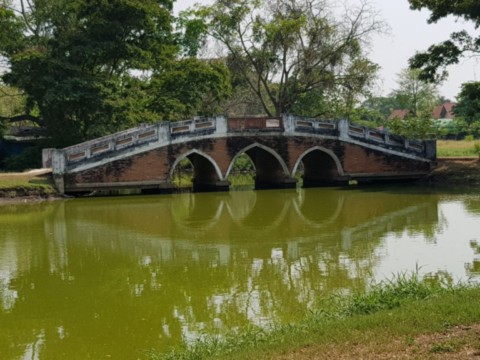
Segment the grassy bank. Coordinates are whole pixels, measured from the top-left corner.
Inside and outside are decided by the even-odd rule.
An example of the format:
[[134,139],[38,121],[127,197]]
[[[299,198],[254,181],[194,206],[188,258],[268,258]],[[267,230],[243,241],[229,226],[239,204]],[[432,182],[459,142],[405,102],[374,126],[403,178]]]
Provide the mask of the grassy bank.
[[480,156],[480,141],[454,140],[437,140],[437,157],[457,157]]
[[51,180],[50,174],[44,170],[35,171],[20,173],[0,173],[0,199],[9,199],[25,197],[35,197],[42,198],[54,196],[56,195],[56,191]]
[[[181,359],[185,360],[202,359],[305,359],[396,358],[400,355],[404,358],[427,358],[446,353],[455,358],[464,358],[465,352],[475,352],[480,355],[480,302],[480,287],[463,285],[447,285],[434,281],[420,281],[416,275],[398,277],[393,281],[380,284],[367,293],[325,300],[318,308],[303,320],[295,324],[280,325],[270,330],[252,328],[222,337],[208,337],[186,348],[174,350],[170,353],[160,354],[153,351],[148,354],[151,360]],[[448,334],[451,336],[437,336]]]

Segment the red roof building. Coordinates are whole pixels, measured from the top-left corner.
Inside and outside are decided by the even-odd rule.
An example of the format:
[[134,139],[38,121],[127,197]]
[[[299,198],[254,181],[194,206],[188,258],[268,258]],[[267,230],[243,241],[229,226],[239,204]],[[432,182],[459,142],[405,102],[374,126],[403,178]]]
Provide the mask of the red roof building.
[[399,119],[403,120],[408,116],[409,112],[407,109],[396,109],[392,111],[388,118],[388,120]]
[[455,117],[454,114],[453,109],[456,104],[452,102],[446,102],[445,104],[439,105],[435,107],[432,115],[433,119],[452,119]]
[[[443,104],[435,107],[432,113],[432,118],[436,120],[441,119],[454,119],[455,117],[453,110],[456,104],[452,102],[446,102]],[[388,117],[388,121],[396,118],[403,120],[409,115],[409,111],[406,109],[394,109]]]

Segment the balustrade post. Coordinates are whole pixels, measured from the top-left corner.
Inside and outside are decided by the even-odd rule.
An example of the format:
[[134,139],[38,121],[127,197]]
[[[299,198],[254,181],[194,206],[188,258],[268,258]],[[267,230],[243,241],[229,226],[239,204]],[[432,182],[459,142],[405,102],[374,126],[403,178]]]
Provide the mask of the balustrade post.
[[162,122],[159,122],[157,131],[158,137],[158,142],[161,143],[167,143],[170,141],[171,137],[170,127],[170,123],[166,121]]
[[286,134],[295,132],[295,117],[289,114],[282,114],[283,125],[284,127],[284,131]]
[[91,156],[91,150],[92,146],[90,146],[86,148],[85,151],[85,159],[89,159]]
[[436,140],[426,140],[424,141],[425,157],[431,160],[435,160],[437,159],[436,146]]
[[345,119],[342,119],[337,122],[337,123],[339,135],[340,138],[349,138],[349,121]]
[[227,120],[226,116],[220,115],[222,116],[217,116],[214,118],[216,123],[216,128],[215,133],[218,135],[222,135],[227,133],[228,131],[228,127]]
[[64,194],[64,176],[66,168],[66,155],[65,151],[61,150],[54,149],[51,153],[52,157],[51,158],[52,173],[54,182],[56,187],[60,194]]

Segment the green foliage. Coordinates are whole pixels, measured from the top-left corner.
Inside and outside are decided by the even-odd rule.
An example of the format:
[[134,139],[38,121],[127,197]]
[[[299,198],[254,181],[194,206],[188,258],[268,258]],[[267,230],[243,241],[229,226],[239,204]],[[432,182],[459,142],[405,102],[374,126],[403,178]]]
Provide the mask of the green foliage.
[[366,294],[359,294],[347,299],[346,303],[342,309],[342,313],[348,316],[369,314],[383,310],[389,310],[401,306],[404,302],[414,300],[422,300],[445,291],[449,289],[449,285],[436,282],[421,281],[416,273],[410,275],[406,274],[399,274],[392,280],[387,281],[374,285]]
[[331,119],[337,117],[337,106],[331,106],[335,103],[329,99],[327,94],[323,91],[319,89],[316,89],[300,95],[294,104],[291,110],[292,113],[297,115],[310,117],[317,118],[324,118]]
[[144,123],[153,117],[144,111],[144,90],[137,79],[130,75],[135,71],[158,69],[177,52],[173,42],[171,23],[171,0],[148,0],[140,1],[120,0],[96,2],[77,0],[57,0],[45,2],[35,1],[26,3],[24,14],[4,16],[0,32],[2,37],[13,27],[11,40],[7,43],[0,43],[1,54],[9,60],[10,70],[3,77],[6,83],[22,89],[27,94],[27,113],[37,106],[55,145],[62,146],[131,126],[141,119]]
[[480,158],[480,142],[475,142],[474,145],[474,150],[475,154],[479,156]]
[[455,115],[462,118],[470,125],[476,122],[480,121],[480,82],[470,82],[462,84],[461,90],[457,98],[457,103],[454,109]]
[[445,138],[454,139],[458,140],[466,136],[469,132],[470,128],[466,122],[461,118],[456,118],[449,121],[434,120],[433,122],[435,129],[435,133],[441,138]]
[[452,353],[457,351],[458,345],[458,344],[445,343],[441,343],[439,344],[434,344],[430,349],[430,353]]
[[35,146],[25,149],[20,155],[13,155],[6,158],[3,162],[2,166],[3,170],[8,171],[19,172],[30,169],[37,169],[42,167],[42,151],[40,147]]
[[6,57],[17,49],[21,40],[23,36],[24,27],[21,21],[15,14],[11,5],[10,1],[1,0],[0,3],[0,57]]
[[411,139],[428,139],[435,138],[437,132],[433,120],[428,116],[424,116],[422,117],[408,117],[402,120],[397,118],[390,120],[386,123],[389,131],[393,134],[404,136]]
[[354,109],[351,113],[349,118],[350,122],[363,126],[374,128],[386,125],[385,117],[378,111],[362,107],[360,108]]
[[393,96],[389,96],[385,97],[370,97],[362,103],[362,107],[366,109],[375,111],[382,115],[386,119],[394,109],[399,109],[403,108],[403,105],[398,103],[398,99]]
[[15,88],[0,84],[0,138],[4,135],[8,127],[8,119],[18,114],[22,114],[25,104],[25,96]]
[[[433,45],[425,52],[416,54],[410,61],[410,67],[421,69],[420,79],[431,81],[437,81],[445,78],[448,74],[445,68],[449,65],[458,63],[462,56],[470,54],[477,55],[480,51],[480,37],[473,37],[465,31],[451,33],[450,39],[438,44]],[[409,0],[411,9],[418,10],[427,9],[431,11],[429,22],[434,23],[441,19],[451,15],[470,21],[474,22],[475,26],[480,26],[480,13],[477,1],[465,0],[452,1],[450,0]]]
[[[454,285],[438,280],[420,280],[417,274],[409,275],[401,274],[391,280],[373,286],[369,292],[356,294],[345,297],[336,297],[332,299],[324,299],[322,307],[310,312],[303,321],[293,324],[276,325],[269,329],[250,327],[239,332],[233,332],[220,336],[206,336],[190,344],[163,354],[158,353],[154,350],[146,351],[150,360],[186,360],[216,358],[240,358],[237,353],[251,351],[255,358],[259,357],[259,351],[266,348],[272,348],[275,355],[282,351],[279,347],[286,344],[296,348],[302,347],[306,343],[314,342],[331,344],[331,339],[336,339],[335,345],[339,345],[338,341],[345,341],[350,345],[354,336],[358,341],[358,331],[378,331],[384,337],[386,323],[393,322],[388,330],[395,333],[395,329],[404,328],[406,323],[412,324],[410,334],[416,334],[419,318],[427,322],[421,322],[431,329],[435,327],[432,320],[445,321],[438,315],[441,308],[442,315],[450,311],[458,319],[457,302],[472,287],[462,284]],[[410,310],[437,298],[437,303],[432,303],[428,308],[424,307],[421,315]],[[442,302],[441,297],[450,294],[454,296],[454,300],[448,299]],[[395,323],[399,313],[403,314],[402,323]],[[464,317],[471,317],[471,313],[464,311]],[[444,306],[439,308],[438,303]]]
[[407,109],[414,117],[428,114],[430,116],[438,98],[438,92],[435,85],[429,84],[420,78],[420,69],[405,69],[398,74],[397,89],[393,91],[393,96],[398,109]]
[[252,161],[248,155],[244,153],[237,157],[234,162],[228,179],[231,184],[231,188],[240,187],[244,188],[248,186],[253,188],[254,186],[255,180],[254,180],[256,172],[254,165]]
[[165,70],[154,74],[151,85],[152,99],[149,107],[154,111],[162,115],[162,118],[166,120],[174,120],[185,119],[197,115],[210,116],[216,114],[219,109],[219,104],[230,95],[231,91],[230,75],[228,70],[224,64],[220,61],[204,61],[193,58],[188,58],[182,60],[171,62]]
[[[225,54],[229,59],[229,66],[259,100],[265,113],[270,115],[291,112],[311,92],[317,90],[322,94],[328,93],[340,95],[347,107],[352,108],[352,104],[370,83],[377,69],[364,55],[360,44],[365,41],[368,35],[379,30],[381,26],[365,5],[357,9],[350,9],[355,15],[335,18],[330,8],[331,3],[314,0],[308,0],[291,3],[286,1],[270,2],[259,0],[247,0],[239,2],[228,2],[217,0],[210,6],[199,7],[184,14],[187,23],[194,25],[195,38],[202,42],[208,34],[224,45]],[[301,113],[313,112],[310,108]]]

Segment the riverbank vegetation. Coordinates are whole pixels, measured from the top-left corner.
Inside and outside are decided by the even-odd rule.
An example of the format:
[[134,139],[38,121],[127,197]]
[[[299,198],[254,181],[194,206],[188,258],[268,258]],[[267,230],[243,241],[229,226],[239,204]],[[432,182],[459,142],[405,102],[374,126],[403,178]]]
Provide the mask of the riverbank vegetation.
[[10,199],[29,198],[48,198],[56,195],[57,192],[52,182],[50,172],[46,170],[38,170],[22,173],[0,173],[0,199],[6,200]]
[[[222,336],[208,336],[188,346],[162,354],[153,350],[148,352],[150,360],[197,359],[268,359],[375,358],[394,358],[401,355],[405,358],[431,358],[439,354],[449,353],[455,358],[460,358],[466,352],[480,354],[480,339],[478,335],[480,319],[480,286],[471,284],[453,284],[444,277],[438,276],[421,280],[416,274],[410,275],[400,274],[390,281],[386,281],[374,286],[366,293],[353,294],[345,297],[339,296],[320,301],[318,306],[297,323],[276,325],[270,329],[251,328],[235,332]],[[453,335],[458,332],[463,333],[459,338]],[[453,334],[450,336],[440,336],[443,334]]]
[[474,141],[472,137],[472,139],[462,140],[437,140],[437,157],[471,157],[480,156],[480,140]]

